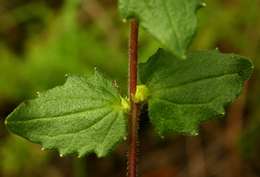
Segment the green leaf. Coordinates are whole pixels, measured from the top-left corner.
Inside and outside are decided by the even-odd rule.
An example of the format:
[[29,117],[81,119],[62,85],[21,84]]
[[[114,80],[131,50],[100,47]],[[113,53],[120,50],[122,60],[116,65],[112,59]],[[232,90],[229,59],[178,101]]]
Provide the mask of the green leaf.
[[40,143],[43,147],[43,149],[57,149],[62,156],[68,154],[77,153],[80,157],[90,152],[94,152],[100,157],[105,156],[126,134],[126,123],[124,106],[121,105],[122,99],[112,84],[112,82],[104,78],[103,76],[96,72],[93,76],[86,78],[87,77],[69,76],[66,82],[63,86],[59,86],[39,95],[39,97],[33,100],[27,101],[18,106],[8,117],[6,123],[9,130],[35,143]]
[[189,45],[195,33],[197,27],[197,23],[196,12],[200,7],[206,5],[200,0],[119,0],[119,9],[122,17],[126,19],[135,18],[139,20],[141,26],[147,30],[150,33],[158,40],[169,50],[179,58],[186,58],[185,52]]
[[160,134],[171,132],[181,133],[195,135],[198,133],[198,127],[200,123],[214,117],[224,116],[225,112],[224,108],[236,98],[241,92],[245,80],[249,79],[253,68],[252,63],[248,60],[240,56],[232,54],[222,54],[217,51],[207,51],[195,52],[188,55],[188,60],[179,60],[170,53],[166,52],[161,49],[159,49],[157,53],[149,59],[147,63],[140,65],[140,78],[141,84],[145,84],[149,91],[148,105],[149,107],[149,115],[152,122]]

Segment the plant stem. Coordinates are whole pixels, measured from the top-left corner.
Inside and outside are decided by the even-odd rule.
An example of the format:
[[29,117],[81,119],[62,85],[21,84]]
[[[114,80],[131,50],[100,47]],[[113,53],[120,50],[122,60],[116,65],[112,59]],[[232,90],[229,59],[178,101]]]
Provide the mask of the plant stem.
[[130,177],[136,177],[137,175],[137,161],[138,139],[139,117],[139,115],[140,105],[134,102],[133,99],[133,95],[134,95],[136,91],[137,81],[137,76],[138,54],[138,23],[134,18],[130,23],[130,30],[129,51],[129,85],[128,83],[129,89],[129,96],[131,109],[130,110],[129,117],[128,138],[129,142],[128,153],[128,172],[127,176]]

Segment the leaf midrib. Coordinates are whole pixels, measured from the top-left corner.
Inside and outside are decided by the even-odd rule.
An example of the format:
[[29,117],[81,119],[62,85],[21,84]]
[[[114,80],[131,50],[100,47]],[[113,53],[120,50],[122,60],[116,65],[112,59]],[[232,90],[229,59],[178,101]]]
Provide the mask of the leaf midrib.
[[43,121],[56,120],[62,118],[71,118],[70,116],[76,115],[78,114],[82,114],[88,111],[93,111],[98,110],[103,108],[103,109],[107,108],[106,109],[109,107],[102,105],[104,106],[97,107],[86,109],[86,108],[82,110],[74,111],[76,112],[70,112],[64,113],[60,115],[49,116],[35,117],[31,117],[30,119],[22,120],[18,120],[12,121],[8,120],[8,123],[21,123],[33,121]]
[[153,91],[153,93],[156,93],[164,91],[168,89],[177,89],[182,87],[185,86],[199,82],[207,81],[208,80],[220,78],[229,76],[236,75],[240,76],[238,72],[233,72],[235,73],[230,73],[218,75],[215,75],[202,78],[191,80],[193,81],[187,81],[182,83],[178,85],[173,86],[161,87],[159,86],[161,85],[157,86],[161,89],[156,89],[156,87],[151,88],[156,91]]
[[87,130],[100,122],[106,118],[110,116],[107,116],[114,112],[110,111],[109,111],[104,114],[96,118],[96,120],[94,121],[89,125],[88,126],[74,132],[70,132],[62,133],[55,135],[48,135],[38,134],[34,134],[34,136],[40,136],[42,137],[53,138],[51,139],[56,138],[62,136],[70,136],[76,134],[78,134],[86,130]]
[[215,97],[212,99],[208,101],[199,103],[178,103],[174,101],[166,99],[167,98],[155,98],[153,99],[158,100],[169,103],[176,105],[185,106],[194,106],[198,105],[197,106],[209,104],[215,101],[218,97],[217,95],[216,97]]

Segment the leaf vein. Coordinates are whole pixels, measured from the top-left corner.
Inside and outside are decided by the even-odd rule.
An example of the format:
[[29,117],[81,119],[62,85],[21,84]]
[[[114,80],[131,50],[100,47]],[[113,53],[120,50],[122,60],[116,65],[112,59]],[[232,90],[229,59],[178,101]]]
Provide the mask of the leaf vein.
[[203,78],[195,79],[191,81],[187,81],[182,83],[178,85],[164,87],[160,87],[160,89],[158,89],[154,92],[156,93],[157,92],[161,92],[163,90],[165,91],[167,89],[175,89],[180,88],[184,86],[185,86],[199,82],[207,81],[208,80],[220,78],[228,76],[237,75],[239,74],[236,72],[234,73],[230,73],[218,75],[211,76]]

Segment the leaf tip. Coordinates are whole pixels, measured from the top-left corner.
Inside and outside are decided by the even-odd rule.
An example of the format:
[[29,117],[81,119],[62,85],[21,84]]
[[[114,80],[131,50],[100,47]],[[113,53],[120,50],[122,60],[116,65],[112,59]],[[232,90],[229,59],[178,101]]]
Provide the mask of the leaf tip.
[[253,73],[254,69],[254,65],[250,59],[246,58],[242,58],[243,60],[243,62],[241,68],[240,75],[243,77],[244,81],[249,80],[251,76]]
[[98,158],[101,158],[105,156],[107,154],[103,151],[105,150],[101,150],[101,151],[96,152]]
[[197,10],[202,9],[200,8],[205,8],[207,6],[206,2],[202,1],[199,1],[197,6]]
[[77,154],[77,158],[81,158],[86,154],[84,152],[80,151],[78,151]]
[[206,7],[208,5],[204,2],[201,2],[200,5],[202,7]]

